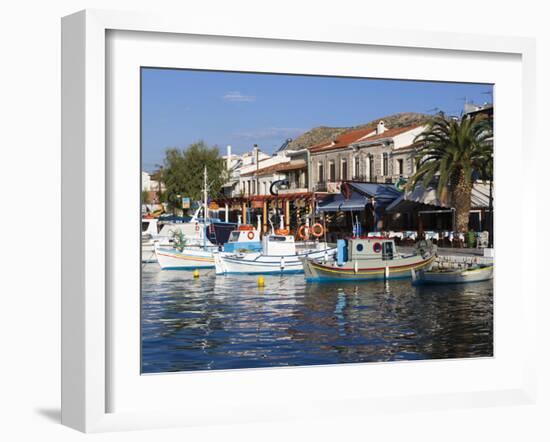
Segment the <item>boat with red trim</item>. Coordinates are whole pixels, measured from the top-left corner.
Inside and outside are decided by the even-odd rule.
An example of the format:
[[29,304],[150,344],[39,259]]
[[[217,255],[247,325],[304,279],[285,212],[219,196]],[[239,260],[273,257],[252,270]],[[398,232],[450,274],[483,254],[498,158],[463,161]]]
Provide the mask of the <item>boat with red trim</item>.
[[399,253],[396,249],[394,240],[385,236],[357,237],[337,240],[337,252],[334,257],[317,259],[303,259],[303,266],[307,281],[341,281],[345,280],[356,281],[381,280],[405,278],[411,278],[411,271],[429,268],[435,260],[436,247],[431,242],[420,241],[412,253],[408,254]]

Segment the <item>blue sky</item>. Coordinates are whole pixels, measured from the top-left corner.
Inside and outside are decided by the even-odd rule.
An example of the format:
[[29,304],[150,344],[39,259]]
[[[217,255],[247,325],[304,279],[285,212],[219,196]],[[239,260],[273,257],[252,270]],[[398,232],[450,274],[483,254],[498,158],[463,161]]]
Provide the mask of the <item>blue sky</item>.
[[264,152],[272,153],[288,138],[294,138],[315,126],[354,126],[394,113],[405,112],[436,113],[435,107],[450,115],[459,115],[466,100],[479,104],[491,100],[492,85],[474,84],[304,76],[144,68],[142,72],[142,154],[143,168],[150,171],[163,161],[165,149],[169,147],[183,148],[196,141],[203,140],[210,145],[218,145],[223,155],[226,145],[231,144],[234,153],[240,153],[251,149],[257,143]]

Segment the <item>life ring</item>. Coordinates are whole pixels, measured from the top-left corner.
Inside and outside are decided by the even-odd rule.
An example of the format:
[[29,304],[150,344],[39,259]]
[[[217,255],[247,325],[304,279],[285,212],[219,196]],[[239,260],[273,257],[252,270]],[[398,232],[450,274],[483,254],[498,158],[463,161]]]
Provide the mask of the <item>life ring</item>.
[[255,233],[254,235],[254,231],[248,231],[247,236],[249,240],[250,240],[254,239]]
[[308,240],[310,236],[310,227],[304,224],[298,229],[298,237],[301,239]]
[[376,241],[373,245],[373,251],[376,253],[380,253],[382,249],[382,247],[381,243],[377,242]]
[[324,233],[324,227],[319,223],[315,223],[311,228],[311,232],[313,235],[314,236],[318,238],[322,236]]
[[287,235],[289,234],[289,230],[287,229],[276,229],[275,232],[277,235]]

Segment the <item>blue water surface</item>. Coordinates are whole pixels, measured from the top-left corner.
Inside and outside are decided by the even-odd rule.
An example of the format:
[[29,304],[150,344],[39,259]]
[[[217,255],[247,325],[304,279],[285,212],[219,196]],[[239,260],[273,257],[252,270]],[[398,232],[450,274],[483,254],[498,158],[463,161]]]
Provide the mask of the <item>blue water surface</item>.
[[265,276],[265,288],[258,288],[258,276],[246,275],[215,276],[213,270],[200,270],[200,278],[194,278],[191,271],[161,271],[157,264],[145,264],[142,271],[142,373],[151,373],[202,370],[289,366],[427,359],[484,357],[493,356],[493,283],[488,282],[459,285],[412,287],[409,280],[351,283],[306,283],[303,275]]

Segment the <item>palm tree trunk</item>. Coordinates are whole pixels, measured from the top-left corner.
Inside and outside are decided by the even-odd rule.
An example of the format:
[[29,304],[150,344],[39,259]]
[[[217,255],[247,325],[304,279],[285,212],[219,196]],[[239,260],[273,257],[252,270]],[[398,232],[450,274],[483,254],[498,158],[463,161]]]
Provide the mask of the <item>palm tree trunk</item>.
[[458,232],[467,232],[469,225],[469,219],[471,204],[471,198],[472,184],[466,182],[464,171],[462,169],[458,174],[453,187],[452,194],[452,204],[456,211],[456,228]]

